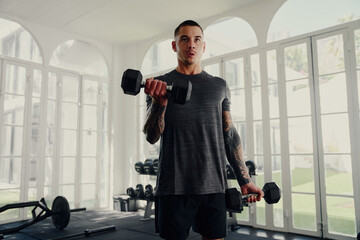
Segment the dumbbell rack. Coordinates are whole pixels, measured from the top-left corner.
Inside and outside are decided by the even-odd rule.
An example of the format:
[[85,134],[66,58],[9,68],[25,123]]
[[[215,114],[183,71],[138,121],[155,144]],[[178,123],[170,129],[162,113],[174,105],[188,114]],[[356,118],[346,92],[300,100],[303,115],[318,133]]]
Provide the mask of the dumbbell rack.
[[[135,168],[137,172],[141,175],[146,176],[155,176],[157,175],[152,168],[154,167],[152,165],[155,159],[147,159],[144,163],[143,167],[145,168],[144,172],[140,171],[139,170],[139,164],[137,167],[135,164]],[[140,200],[146,200],[146,205],[144,215],[145,216],[141,219],[139,220],[144,221],[148,221],[154,219],[150,216],[155,215],[155,209],[153,209],[153,204],[154,206],[155,199],[151,200],[145,199],[137,199]],[[147,164],[147,161],[149,161],[150,164]]]

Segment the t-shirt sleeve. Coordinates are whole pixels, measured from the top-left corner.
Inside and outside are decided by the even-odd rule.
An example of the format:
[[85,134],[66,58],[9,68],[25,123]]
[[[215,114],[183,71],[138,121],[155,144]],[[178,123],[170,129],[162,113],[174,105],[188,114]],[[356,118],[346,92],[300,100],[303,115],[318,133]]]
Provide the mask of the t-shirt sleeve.
[[229,87],[226,81],[224,81],[225,83],[225,97],[222,103],[222,111],[230,111],[231,101],[231,95]]

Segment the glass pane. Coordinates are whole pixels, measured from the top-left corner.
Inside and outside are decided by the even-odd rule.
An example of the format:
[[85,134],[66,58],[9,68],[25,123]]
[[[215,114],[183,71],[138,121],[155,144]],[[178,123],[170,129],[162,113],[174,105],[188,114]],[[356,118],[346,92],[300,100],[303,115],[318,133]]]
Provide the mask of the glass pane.
[[61,158],[60,161],[60,172],[59,170],[60,178],[60,184],[71,184],[75,182],[75,176],[76,162],[75,158]]
[[49,100],[47,104],[47,126],[50,127],[54,127],[55,125],[55,116],[56,102],[51,100]]
[[311,118],[309,117],[304,117],[300,118],[289,118],[288,120],[289,138],[289,149],[290,153],[309,153],[313,152],[313,146],[312,131]]
[[250,56],[251,66],[251,76],[252,86],[257,86],[261,85],[260,70],[260,65],[259,54],[255,54]]
[[42,58],[40,50],[35,39],[31,36],[29,32],[22,27],[22,26],[15,22],[0,18],[0,27],[1,29],[0,44],[2,47],[0,49],[0,54],[6,56],[28,60],[39,63],[42,63]]
[[308,70],[307,51],[307,47],[305,43],[304,43],[302,44],[301,44],[285,48],[284,52],[285,66],[285,74],[286,80],[291,80],[296,79],[307,78],[308,76]]
[[[3,206],[9,204],[18,203],[20,200],[20,190],[15,189],[11,189],[7,190],[1,189],[0,192],[0,206]],[[0,221],[5,222],[9,222],[10,219],[14,219],[19,217],[20,209],[10,209],[1,213],[0,214]]]
[[51,99],[56,99],[57,87],[57,74],[52,72],[49,72],[48,75],[48,98]]
[[325,171],[326,194],[347,195],[353,195],[352,164],[350,155],[325,155],[324,157]]
[[[266,224],[265,207],[265,201],[259,201],[261,202],[256,202],[256,220],[257,224],[261,225],[265,225]],[[260,184],[259,186],[261,186]]]
[[53,156],[54,154],[55,139],[55,130],[51,128],[47,128],[46,133],[46,156]]
[[36,97],[32,98],[32,124],[38,126],[40,125],[40,109],[41,105],[40,102],[40,98],[34,98]]
[[321,116],[322,124],[323,148],[325,153],[350,153],[350,149],[349,122],[347,114],[335,114],[331,115],[325,115]]
[[85,156],[96,156],[97,150],[97,133],[92,131],[83,131],[82,148],[82,155]]
[[292,194],[292,198],[293,218],[293,225],[295,228],[313,231],[317,231],[316,214],[315,195],[296,194]]
[[1,150],[2,152],[1,156],[21,156],[22,154],[23,127],[18,127],[4,126],[2,130],[2,146]]
[[25,95],[26,85],[27,76],[27,72],[25,67],[6,64],[5,72],[4,87],[4,92],[7,93],[12,93],[16,94]]
[[268,86],[269,107],[269,112],[270,118],[279,118],[279,100],[278,89],[278,85],[276,84],[272,84]]
[[[20,187],[21,175],[21,158],[0,158],[0,179],[1,189],[11,189],[18,188]],[[4,197],[0,196],[0,201],[2,201]]]
[[237,131],[240,136],[243,149],[244,155],[248,154],[247,153],[247,149],[246,136],[246,123],[244,122],[234,122],[235,126]]
[[4,105],[3,120],[4,124],[21,125],[23,125],[24,119],[25,98],[24,96],[19,96],[7,94],[4,94]]
[[271,120],[270,123],[270,135],[271,153],[274,154],[280,154],[281,152],[280,132],[280,121],[278,120]]
[[36,126],[32,126],[31,130],[30,147],[30,155],[33,156],[37,156],[39,155],[39,151],[41,151],[39,147],[40,143],[40,129]]
[[261,87],[254,87],[252,88],[252,92],[253,110],[253,118],[254,120],[258,120],[262,119],[262,110],[261,93]]
[[212,24],[204,30],[205,39],[206,43],[206,49],[203,57],[204,59],[209,57],[216,56],[227,53],[256,46],[258,45],[257,38],[254,31],[249,23],[242,19],[237,17],[228,18],[222,19]]
[[216,64],[208,65],[204,67],[204,70],[211,75],[219,77],[220,76],[219,71],[219,65],[217,62]]
[[345,70],[344,55],[344,50],[343,39],[342,35],[335,35],[337,36],[332,36],[328,38],[322,39],[317,40],[317,53],[318,63],[319,75],[326,74],[343,71]]
[[273,205],[273,216],[274,226],[279,227],[284,227],[284,223],[283,204],[283,200],[282,197],[278,203]]
[[29,186],[32,187],[36,187],[37,185],[37,178],[38,170],[37,172],[38,162],[36,158],[30,158],[29,163],[28,169],[29,179]]
[[81,183],[95,183],[96,181],[96,168],[97,170],[96,162],[96,158],[82,158],[81,178]]
[[295,192],[313,193],[315,192],[314,181],[314,168],[313,157],[310,155],[299,155],[297,156],[290,156],[291,177],[292,191]]
[[230,88],[230,89],[237,88],[244,88],[244,62],[243,58],[237,58],[239,59],[235,59],[227,61],[226,62],[226,78],[225,78]]
[[274,83],[278,81],[277,64],[277,59],[276,50],[272,50],[267,52],[267,66],[268,82],[269,84]]
[[78,96],[79,80],[78,78],[73,76],[63,75],[62,80],[62,98],[65,102],[66,101],[78,102]]
[[245,90],[243,89],[239,89],[241,90],[237,90],[231,91],[231,110],[232,120],[235,122],[241,121],[245,121],[246,114],[245,109],[246,111],[245,102]]
[[52,157],[49,157],[45,158],[45,178],[44,185],[47,186],[52,184],[52,178],[53,174],[52,176],[53,170],[53,159]]
[[85,42],[74,40],[68,40],[57,47],[52,56],[50,60],[50,65],[58,67],[92,75],[103,76],[108,77],[108,71],[105,59],[101,54],[99,50],[91,45]]
[[169,39],[154,44],[147,52],[143,60],[141,68],[141,71],[144,76],[153,73],[163,70],[174,68],[176,67],[177,63],[177,58],[176,54],[172,49],[172,43],[173,39]]
[[272,171],[272,181],[273,181],[278,185],[281,190],[282,188],[282,173],[281,160],[281,156],[273,156],[271,157]]
[[61,133],[61,156],[74,156],[76,155],[77,141],[76,131],[70,130],[62,130]]
[[85,207],[90,209],[95,207],[96,185],[94,184],[82,184],[81,187],[81,200],[80,207]]
[[287,99],[287,106],[288,116],[299,116],[310,115],[311,112],[310,93],[308,78],[303,80],[294,81],[288,82],[286,83]]
[[358,71],[357,72],[357,79],[358,89],[358,93],[359,107],[359,111],[360,109],[360,70]]
[[348,111],[347,100],[346,78],[345,73],[339,73],[341,74],[328,75],[320,77],[319,81],[320,83],[320,99],[321,113],[346,112]]
[[257,154],[263,154],[263,133],[262,122],[254,122],[254,153]]
[[352,198],[337,197],[327,196],[326,201],[328,217],[329,233],[349,235],[355,237],[356,233],[355,209],[354,203],[354,199]]
[[77,121],[78,109],[78,105],[75,103],[69,103],[63,102],[62,105],[62,109],[61,116],[62,114],[61,123],[61,127],[63,128],[67,128],[76,129],[77,127],[78,122]]
[[[311,0],[292,0],[290,1],[286,1],[276,13],[270,24],[267,37],[267,42],[271,42],[292,37],[326,28],[347,22],[354,21],[360,18],[360,4],[358,0],[348,1],[339,1],[319,0],[315,1]],[[319,14],[321,14],[321,18],[319,18]]]
[[97,115],[98,117],[97,111],[97,107],[95,106],[88,106],[84,105],[83,108],[83,129],[96,130],[97,130]]
[[42,71],[38,70],[39,69],[34,69],[33,74],[33,87],[32,96],[35,97],[39,97],[41,96],[41,92],[42,76]]
[[75,207],[74,203],[75,193],[75,189],[74,185],[66,185],[64,186],[59,186],[59,195],[63,196],[68,200],[70,207],[70,209],[73,209]]
[[83,89],[84,87],[83,94],[83,98],[84,104],[97,104],[97,98],[99,90],[98,89],[98,83],[97,81],[84,79],[83,84]]

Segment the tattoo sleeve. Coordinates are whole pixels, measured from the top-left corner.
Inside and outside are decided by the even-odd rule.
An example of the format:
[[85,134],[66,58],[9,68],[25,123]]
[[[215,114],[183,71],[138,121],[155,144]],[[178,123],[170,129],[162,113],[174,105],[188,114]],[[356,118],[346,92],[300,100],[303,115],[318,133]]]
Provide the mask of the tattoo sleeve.
[[242,186],[252,181],[249,176],[247,168],[244,161],[241,139],[234,126],[232,121],[230,111],[223,111],[223,132],[226,152],[227,158],[229,162],[232,167],[237,180],[240,186]]
[[145,133],[147,141],[152,144],[156,143],[159,139],[163,132],[165,127],[165,123],[164,119],[166,107],[158,104],[153,101],[151,105],[147,110],[147,115],[144,127],[143,128],[143,132]]

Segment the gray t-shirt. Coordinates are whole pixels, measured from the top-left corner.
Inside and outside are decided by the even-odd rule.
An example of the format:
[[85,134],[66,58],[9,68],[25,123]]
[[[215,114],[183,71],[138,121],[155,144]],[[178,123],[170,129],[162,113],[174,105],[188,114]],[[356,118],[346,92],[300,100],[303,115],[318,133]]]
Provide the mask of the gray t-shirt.
[[[194,75],[185,75],[174,70],[162,76],[155,78],[167,82],[168,86],[176,79],[192,82],[192,91],[191,98],[185,105],[175,104],[169,99],[165,114],[165,128],[160,140],[160,147],[159,166],[157,178],[157,188],[156,193],[159,197],[161,195],[208,194],[225,192],[226,182],[226,155],[223,135],[222,118],[222,111],[230,111],[230,93],[226,81],[218,77],[214,77],[203,71],[202,73]],[[147,100],[147,106],[150,107],[151,103],[151,99],[148,95]]]

